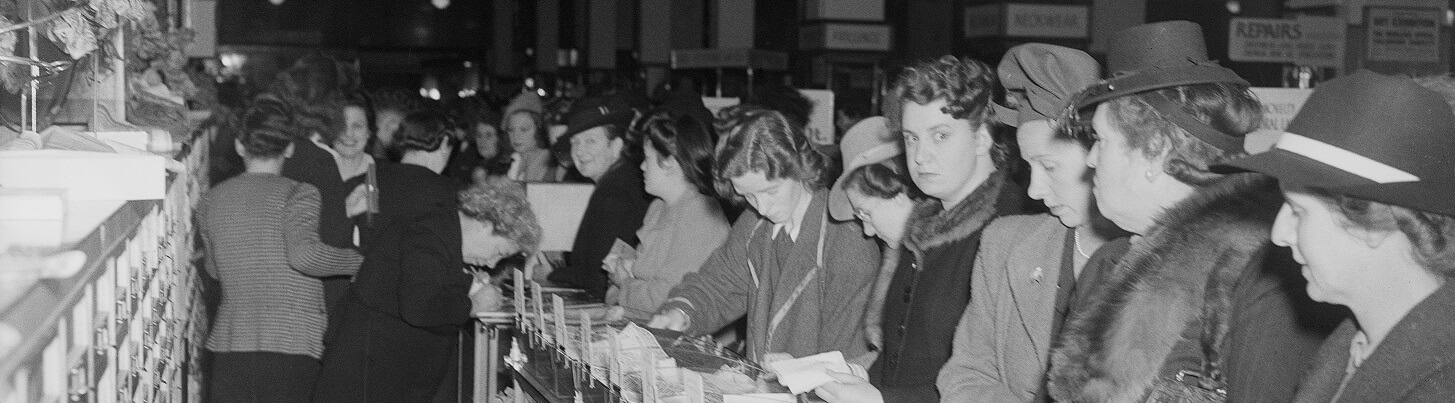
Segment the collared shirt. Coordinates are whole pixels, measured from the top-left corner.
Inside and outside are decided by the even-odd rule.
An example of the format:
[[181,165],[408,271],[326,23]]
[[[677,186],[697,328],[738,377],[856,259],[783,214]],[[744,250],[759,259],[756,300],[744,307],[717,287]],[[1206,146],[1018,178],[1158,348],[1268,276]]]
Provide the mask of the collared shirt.
[[1357,371],[1359,366],[1370,356],[1377,346],[1371,343],[1366,333],[1359,329],[1351,339],[1349,351],[1349,361],[1346,367],[1346,372],[1338,390],[1331,401],[1338,401],[1349,381]]
[[800,199],[789,221],[785,223],[775,224],[772,229],[772,238],[775,239],[780,232],[785,232],[789,235],[791,240],[796,241],[803,221],[813,197],[813,191],[805,193]]

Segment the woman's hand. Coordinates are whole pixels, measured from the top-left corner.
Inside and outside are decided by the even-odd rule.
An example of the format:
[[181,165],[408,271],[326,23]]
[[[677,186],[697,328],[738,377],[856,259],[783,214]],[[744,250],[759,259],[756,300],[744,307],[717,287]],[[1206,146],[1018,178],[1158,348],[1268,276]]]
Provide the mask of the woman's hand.
[[348,217],[355,217],[368,211],[369,206],[367,184],[361,184],[355,187],[346,198],[346,213]]
[[880,391],[870,384],[868,380],[852,375],[834,372],[830,371],[826,374],[835,379],[835,382],[823,385],[813,390],[816,395],[829,403],[884,403],[883,397]]
[[686,330],[690,325],[690,318],[682,309],[672,309],[660,312],[654,316],[648,324],[648,327],[671,330],[681,332]]
[[[469,293],[472,304],[472,312],[487,312],[496,311],[503,307],[505,299],[500,289],[496,286],[488,281],[488,276],[477,276],[472,283]],[[481,282],[482,277],[486,280]]]

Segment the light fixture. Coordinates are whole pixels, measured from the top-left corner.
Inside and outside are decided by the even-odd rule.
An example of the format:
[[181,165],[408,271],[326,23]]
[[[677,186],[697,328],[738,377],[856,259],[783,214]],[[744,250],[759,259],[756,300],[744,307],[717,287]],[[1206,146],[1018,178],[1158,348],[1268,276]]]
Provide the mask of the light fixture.
[[275,6],[281,5],[284,1],[285,0],[268,0],[269,2],[270,3]]
[[437,9],[442,10],[446,8],[451,4],[450,0],[431,0],[431,4]]
[[1228,0],[1225,5],[1227,10],[1232,14],[1236,14],[1240,13],[1241,9],[1241,5],[1239,0]]

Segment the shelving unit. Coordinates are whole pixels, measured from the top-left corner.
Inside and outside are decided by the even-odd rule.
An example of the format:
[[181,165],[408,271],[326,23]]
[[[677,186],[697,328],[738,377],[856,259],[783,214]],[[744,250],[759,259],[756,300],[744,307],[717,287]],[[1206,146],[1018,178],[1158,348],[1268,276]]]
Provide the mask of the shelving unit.
[[[168,173],[166,199],[129,201],[96,209],[115,209],[83,238],[48,253],[84,252],[87,260],[79,272],[66,278],[41,278],[0,307],[0,325],[19,330],[20,340],[16,347],[0,353],[0,402],[183,402],[200,400],[199,354],[207,326],[205,309],[200,301],[199,271],[193,262],[194,238],[191,216],[196,202],[207,185],[207,148],[212,130],[195,131],[173,157],[187,166],[184,174]],[[1,270],[26,270],[10,266]]]

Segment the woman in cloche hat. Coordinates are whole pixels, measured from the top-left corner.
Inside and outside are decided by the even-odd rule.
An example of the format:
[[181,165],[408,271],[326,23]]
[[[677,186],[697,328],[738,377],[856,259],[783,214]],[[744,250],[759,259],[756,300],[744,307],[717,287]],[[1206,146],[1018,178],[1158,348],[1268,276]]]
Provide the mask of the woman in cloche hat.
[[1316,364],[1299,389],[1297,402],[1448,401],[1455,393],[1455,282],[1455,193],[1455,168],[1450,167],[1455,150],[1455,116],[1439,95],[1408,80],[1363,71],[1319,85],[1270,151],[1235,161],[1231,165],[1277,177],[1285,199],[1272,230],[1273,243],[1291,248],[1307,282],[1307,292],[1314,300],[1347,306],[1353,313],[1322,346]]
[[1242,138],[1261,123],[1261,108],[1245,80],[1207,58],[1200,26],[1183,20],[1140,25],[1114,34],[1107,64],[1112,77],[1082,91],[1071,102],[1072,124],[1084,126],[1087,115],[1096,138],[1087,163],[1093,170],[1095,205],[1117,226],[1133,234],[1129,247],[1093,286],[1079,291],[1051,355],[1047,389],[1054,400],[1067,402],[1188,401],[1288,401],[1329,326],[1308,326],[1320,320],[1299,316],[1317,311],[1297,284],[1285,284],[1286,279],[1297,279],[1295,265],[1284,251],[1269,242],[1268,233],[1282,200],[1272,180],[1252,173],[1224,175],[1211,172],[1209,166],[1246,155]]

